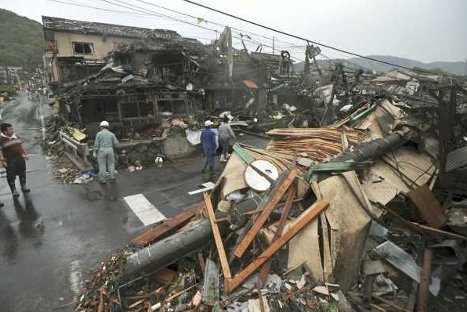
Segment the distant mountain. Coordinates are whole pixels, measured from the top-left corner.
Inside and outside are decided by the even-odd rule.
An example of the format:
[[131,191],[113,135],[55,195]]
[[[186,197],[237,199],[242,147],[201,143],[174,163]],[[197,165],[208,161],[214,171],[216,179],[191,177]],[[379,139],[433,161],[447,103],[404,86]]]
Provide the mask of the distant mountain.
[[[416,67],[429,70],[443,70],[449,73],[459,75],[467,75],[467,62],[439,62],[425,63],[418,61],[399,57],[379,55],[369,55],[367,56],[379,60],[412,68]],[[377,72],[387,72],[395,68],[394,66],[378,63],[367,59],[357,58],[350,58],[348,59],[340,59],[341,62],[346,63],[350,66],[355,65],[364,69],[373,70]],[[295,71],[303,71],[304,63],[300,63],[294,64]],[[327,61],[319,61],[320,66],[321,65],[329,64]],[[339,61],[336,59],[332,61]]]
[[24,17],[19,16],[11,11],[0,9],[0,66],[8,65],[11,66],[22,66],[26,70],[32,70],[42,64],[42,57],[44,49],[44,45],[42,29],[42,24]]

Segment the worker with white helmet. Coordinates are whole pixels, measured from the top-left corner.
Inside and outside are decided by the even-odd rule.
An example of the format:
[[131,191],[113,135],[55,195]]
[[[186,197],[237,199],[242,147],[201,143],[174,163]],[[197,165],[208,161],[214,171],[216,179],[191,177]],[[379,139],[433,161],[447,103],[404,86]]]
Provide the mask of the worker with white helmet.
[[106,121],[102,121],[100,124],[101,131],[97,133],[94,145],[94,157],[97,157],[99,168],[99,181],[102,183],[106,183],[105,174],[108,169],[110,177],[110,182],[115,182],[115,162],[114,149],[118,143],[115,134],[109,130],[109,123]]
[[204,153],[205,157],[205,162],[202,170],[203,174],[208,166],[209,170],[212,174],[214,167],[214,161],[215,153],[217,146],[216,138],[216,134],[211,128],[213,123],[208,119],[204,124],[206,128],[202,130],[200,138]]
[[236,137],[230,125],[229,126],[229,121],[234,118],[230,115],[224,115],[223,120],[221,124],[218,129],[219,145],[221,146],[222,150],[220,158],[220,162],[227,162],[229,155],[230,142],[230,138],[236,140]]

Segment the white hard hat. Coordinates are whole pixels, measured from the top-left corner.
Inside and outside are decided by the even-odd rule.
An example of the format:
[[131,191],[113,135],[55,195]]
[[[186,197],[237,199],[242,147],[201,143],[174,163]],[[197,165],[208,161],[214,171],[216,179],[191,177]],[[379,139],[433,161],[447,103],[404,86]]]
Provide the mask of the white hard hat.
[[207,121],[206,120],[204,124],[206,127],[210,127],[213,123],[212,121],[208,120]]
[[103,121],[100,123],[100,127],[109,127],[109,123],[107,121]]

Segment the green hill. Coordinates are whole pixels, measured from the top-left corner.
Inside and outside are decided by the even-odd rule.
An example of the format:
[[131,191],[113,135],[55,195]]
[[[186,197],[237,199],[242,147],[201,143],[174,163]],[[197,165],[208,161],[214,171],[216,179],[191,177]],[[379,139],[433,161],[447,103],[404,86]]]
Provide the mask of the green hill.
[[18,15],[8,10],[0,9],[0,66],[4,65],[13,66],[22,66],[26,70],[32,70],[41,65],[44,46],[42,27],[40,23]]

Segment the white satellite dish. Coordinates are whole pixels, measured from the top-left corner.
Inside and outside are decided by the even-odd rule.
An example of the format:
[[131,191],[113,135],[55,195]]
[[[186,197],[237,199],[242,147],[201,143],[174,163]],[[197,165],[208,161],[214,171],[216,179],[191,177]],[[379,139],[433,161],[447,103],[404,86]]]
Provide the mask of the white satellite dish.
[[244,175],[245,180],[248,186],[254,190],[261,192],[268,190],[271,186],[271,182],[251,167],[253,165],[268,176],[273,180],[277,179],[279,175],[277,168],[270,162],[266,160],[256,160],[251,163],[245,170]]

